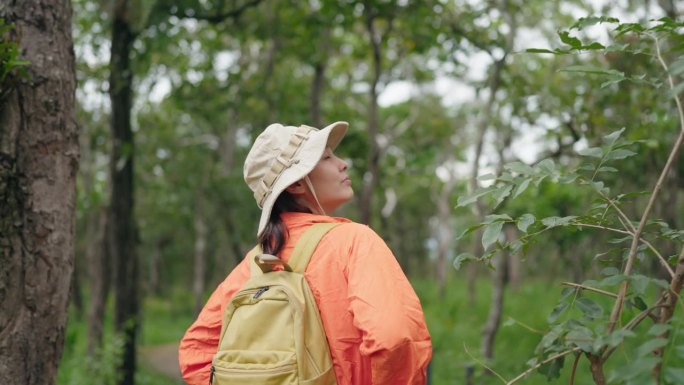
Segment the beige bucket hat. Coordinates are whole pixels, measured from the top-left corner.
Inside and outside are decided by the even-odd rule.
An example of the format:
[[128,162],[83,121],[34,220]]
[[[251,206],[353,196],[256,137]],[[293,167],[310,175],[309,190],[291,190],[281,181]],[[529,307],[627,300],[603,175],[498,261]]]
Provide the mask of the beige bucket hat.
[[267,224],[274,204],[279,195],[288,187],[308,175],[320,160],[326,147],[336,148],[346,133],[349,123],[340,121],[331,124],[320,130],[306,125],[297,126],[287,126],[277,123],[269,125],[256,139],[245,160],[243,173],[245,181],[254,194],[257,204],[262,210],[257,236],[261,235]]

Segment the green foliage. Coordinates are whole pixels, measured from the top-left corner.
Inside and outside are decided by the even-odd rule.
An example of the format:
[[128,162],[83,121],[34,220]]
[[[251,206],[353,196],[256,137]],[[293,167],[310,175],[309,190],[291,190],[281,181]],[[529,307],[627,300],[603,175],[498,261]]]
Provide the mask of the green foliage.
[[[118,373],[116,369],[121,361],[121,357],[123,346],[123,340],[112,332],[112,320],[110,315],[106,318],[104,327],[105,333],[102,347],[96,356],[88,356],[87,351],[87,324],[85,319],[78,318],[72,310],[67,327],[65,347],[57,378],[57,385],[81,385],[95,383],[105,385],[113,385],[117,384]],[[149,357],[145,357],[146,347],[177,344],[181,337],[192,321],[192,300],[186,291],[177,291],[163,299],[152,298],[145,301],[140,339],[139,355],[141,364],[138,368],[136,374],[136,384],[143,385],[166,385],[177,382],[169,378],[165,374],[157,372],[148,365]],[[176,365],[176,362],[168,362],[169,365]],[[106,314],[111,315],[111,311]]]
[[64,351],[58,374],[57,381],[58,385],[83,385],[95,382],[105,385],[117,385],[117,368],[120,364],[123,347],[123,339],[109,332],[103,336],[103,344],[97,356],[91,356],[87,354],[87,326],[84,320],[71,316],[67,326],[66,339]]
[[[545,183],[577,186],[595,195],[594,203],[582,211],[575,207],[573,215],[543,217],[534,212],[515,217],[505,214],[489,215],[481,222],[467,229],[463,236],[483,227],[482,244],[486,252],[482,257],[463,256],[459,262],[476,259],[487,261],[502,250],[514,253],[524,252],[528,244],[545,233],[563,228],[573,231],[598,230],[621,235],[609,240],[607,244],[624,245],[594,257],[597,263],[610,266],[601,270],[605,277],[599,280],[587,280],[564,291],[548,318],[550,328],[535,349],[536,356],[527,363],[550,379],[558,378],[569,355],[583,353],[590,360],[600,360],[598,371],[607,372],[607,383],[624,384],[657,383],[654,374],[660,365],[666,368],[662,377],[666,384],[678,378],[681,362],[671,348],[682,343],[677,333],[671,331],[681,326],[681,321],[657,318],[662,292],[669,290],[670,283],[648,270],[648,259],[667,265],[675,260],[665,260],[649,240],[669,241],[677,251],[684,245],[677,230],[660,230],[655,226],[642,226],[660,186],[646,194],[651,199],[645,209],[637,200],[643,193],[613,192],[614,175],[625,161],[641,156],[648,138],[632,140],[624,137],[625,127],[602,136],[600,142],[577,151],[577,162],[563,165],[547,158],[532,166],[518,162],[506,164],[500,176],[486,176],[493,184],[457,201],[462,206],[486,199],[496,208],[507,200],[514,200],[531,186],[541,186]],[[648,25],[619,23],[616,18],[582,18],[570,29],[580,29],[599,23],[617,23],[616,38],[629,34],[649,37],[656,49],[630,45],[606,47],[598,42],[587,43],[565,31],[559,32],[560,41],[570,47],[556,50],[531,50],[536,53],[571,54],[588,51],[602,51],[606,54],[617,52],[634,55],[650,55],[665,65],[661,51],[661,40],[672,40],[675,44],[670,46],[675,53],[682,49],[679,32],[684,25],[665,18]],[[672,97],[679,94],[672,77],[681,73],[677,70],[665,72],[670,82],[663,82],[656,76],[630,74],[610,68],[583,64],[566,66],[560,71],[601,76],[607,79],[600,88],[613,86],[624,81],[659,88],[665,84],[671,89],[664,97]],[[519,234],[516,240],[502,240],[500,234],[504,223],[516,224]],[[640,325],[653,312],[656,323],[646,330]],[[640,221],[629,220],[626,213],[644,210]],[[619,348],[630,364],[623,363],[612,354]],[[681,117],[684,113],[678,103],[679,108],[672,113]],[[637,263],[636,272],[632,271],[632,263]]]
[[17,36],[14,26],[6,23],[5,19],[0,18],[0,101],[6,98],[16,85],[19,80],[28,77],[27,67],[29,66],[29,61],[19,59],[20,54],[19,44],[20,36]]

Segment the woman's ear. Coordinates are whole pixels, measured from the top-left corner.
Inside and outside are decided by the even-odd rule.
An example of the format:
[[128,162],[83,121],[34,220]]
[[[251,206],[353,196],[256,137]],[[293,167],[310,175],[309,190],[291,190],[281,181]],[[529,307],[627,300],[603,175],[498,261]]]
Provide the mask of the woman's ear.
[[300,180],[287,187],[285,191],[293,195],[301,195],[305,193],[306,193],[306,191],[305,184]]

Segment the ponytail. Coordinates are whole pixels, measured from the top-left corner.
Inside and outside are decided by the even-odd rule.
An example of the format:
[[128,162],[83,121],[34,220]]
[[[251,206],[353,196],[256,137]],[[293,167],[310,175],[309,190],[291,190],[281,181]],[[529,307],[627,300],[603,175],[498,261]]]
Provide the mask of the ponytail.
[[292,196],[287,192],[282,192],[276,200],[270,215],[269,220],[258,240],[264,254],[278,255],[284,246],[288,236],[288,230],[280,217],[283,212],[300,212],[311,213],[310,210],[296,203]]

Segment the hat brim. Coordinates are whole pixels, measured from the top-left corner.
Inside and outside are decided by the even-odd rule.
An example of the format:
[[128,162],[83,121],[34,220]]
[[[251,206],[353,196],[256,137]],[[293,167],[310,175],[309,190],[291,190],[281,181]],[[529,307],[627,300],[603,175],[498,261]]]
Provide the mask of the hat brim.
[[304,142],[292,159],[296,160],[289,168],[285,169],[275,182],[268,197],[264,201],[257,233],[257,237],[261,236],[269,220],[273,206],[280,195],[286,188],[305,177],[313,170],[320,160],[327,146],[334,150],[342,140],[346,134],[348,127],[348,122],[339,121],[331,124],[319,130],[310,132],[308,139]]

